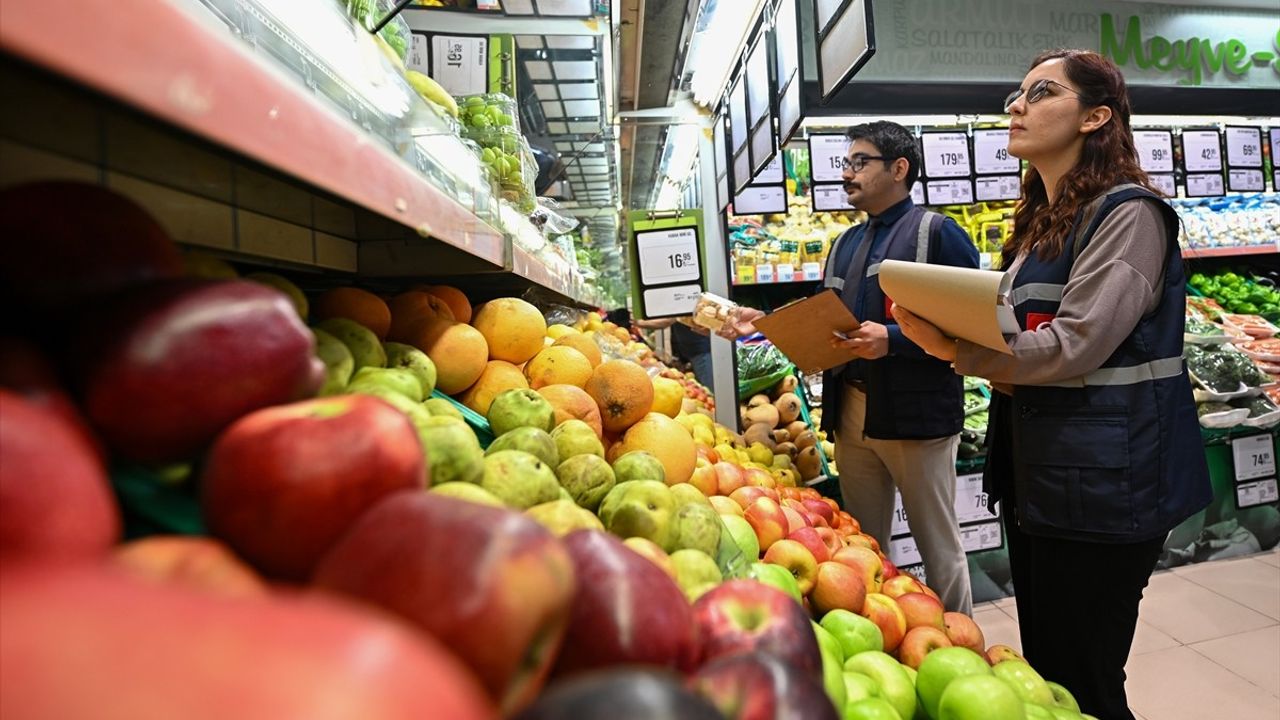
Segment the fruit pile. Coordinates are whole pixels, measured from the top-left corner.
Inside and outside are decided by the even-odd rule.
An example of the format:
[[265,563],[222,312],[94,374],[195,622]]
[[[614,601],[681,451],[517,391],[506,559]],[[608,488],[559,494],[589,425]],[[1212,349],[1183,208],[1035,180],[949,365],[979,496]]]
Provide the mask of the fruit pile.
[[[24,241],[3,246],[0,292],[14,313],[0,348],[0,623],[0,685],[14,717],[193,718],[359,717],[363,719],[608,717],[755,718],[916,718],[917,701],[930,718],[1023,718],[1055,698],[1052,688],[1006,649],[979,655],[981,632],[967,617],[946,615],[927,587],[893,569],[853,518],[809,488],[705,414],[685,412],[681,384],[600,350],[633,342],[597,316],[550,328],[536,307],[510,297],[472,308],[465,294],[444,286],[413,289],[387,299],[357,288],[337,288],[311,297],[277,274],[235,279],[235,268],[208,256],[181,256],[154,221],[128,200],[97,187],[50,182],[0,193],[0,232]],[[156,535],[121,543],[122,507],[112,492],[112,474],[147,467],[157,483],[185,482],[197,496],[207,536]],[[495,436],[482,450],[479,429]]]
[[681,372],[673,368],[667,368],[660,372],[659,377],[676,381],[681,386],[684,397],[689,401],[683,405],[686,412],[702,412],[709,415],[714,416],[716,406],[714,398],[710,389],[700,383],[692,372]]
[[794,375],[787,375],[767,393],[756,394],[739,406],[740,422],[746,429],[741,439],[752,458],[769,465],[792,469],[800,481],[809,482],[821,476],[823,459],[833,457],[834,446],[826,440],[826,433],[815,429],[803,417],[798,378]]

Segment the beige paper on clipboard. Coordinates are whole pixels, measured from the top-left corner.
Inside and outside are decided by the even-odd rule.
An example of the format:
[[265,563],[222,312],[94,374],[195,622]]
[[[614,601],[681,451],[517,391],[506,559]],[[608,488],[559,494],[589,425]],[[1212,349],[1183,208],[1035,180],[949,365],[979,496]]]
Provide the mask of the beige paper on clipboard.
[[847,349],[831,347],[830,341],[834,331],[849,332],[858,329],[859,323],[833,290],[828,290],[811,297],[788,305],[754,322],[755,327],[792,361],[802,373],[811,374],[832,368],[854,359],[853,353]]
[[1015,316],[1007,298],[1012,280],[1005,273],[942,265],[886,260],[879,268],[879,281],[883,292],[897,304],[935,325],[948,336],[963,339],[1006,354],[1012,354],[1005,336],[1020,331]]

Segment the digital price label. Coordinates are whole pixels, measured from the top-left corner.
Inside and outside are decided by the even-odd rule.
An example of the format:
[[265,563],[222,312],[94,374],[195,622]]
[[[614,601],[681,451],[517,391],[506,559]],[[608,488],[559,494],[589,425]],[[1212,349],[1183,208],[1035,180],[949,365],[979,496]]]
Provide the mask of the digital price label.
[[997,521],[978,525],[973,525],[960,528],[961,542],[963,548],[966,553],[972,553],[996,549],[1000,548],[1003,544],[1002,526]]
[[970,204],[974,202],[974,192],[972,182],[967,179],[962,180],[930,180],[925,183],[925,192],[928,205],[939,206]]
[[1141,168],[1148,173],[1172,173],[1174,169],[1174,157],[1171,131],[1165,130],[1140,130],[1132,132]]
[[817,262],[807,262],[802,264],[801,268],[804,281],[817,281],[822,279],[822,265]]
[[855,209],[848,201],[848,197],[842,185],[824,185],[814,184],[812,188],[813,198],[813,206],[815,211],[849,211]]
[[752,215],[782,213],[786,213],[788,209],[785,187],[781,185],[769,186],[761,186],[749,185],[735,196],[733,206],[734,215]]
[[1275,503],[1280,497],[1280,488],[1278,488],[1276,478],[1269,479],[1241,484],[1236,487],[1237,508],[1242,509]]
[[642,285],[658,285],[700,279],[698,256],[698,236],[694,227],[672,228],[635,233]]
[[1187,174],[1186,179],[1186,197],[1218,197],[1225,194],[1222,174]]
[[1000,516],[988,510],[988,496],[983,490],[982,473],[976,473],[957,477],[955,508],[957,520],[960,524],[996,520]]
[[1280,157],[1280,127],[1274,127],[1269,130],[1270,142],[1270,156],[1272,161],[1273,173],[1272,187],[1273,191],[1280,192]]
[[924,205],[926,201],[924,186],[921,182],[917,181],[911,188],[911,197],[914,204],[919,205]]
[[1269,433],[1238,438],[1232,441],[1232,452],[1235,470],[1235,478],[1237,483],[1276,475],[1276,463],[1273,437]]
[[994,177],[975,177],[975,195],[977,200],[981,202],[988,201],[1015,200],[1020,198],[1022,179],[1019,175],[1010,175]]
[[1227,189],[1233,192],[1261,192],[1265,190],[1265,177],[1261,169],[1240,169],[1232,168],[1228,170]]
[[432,76],[451,96],[481,94],[488,92],[489,71],[488,64],[488,38],[484,36],[473,37],[436,35],[432,37]]
[[409,50],[404,61],[407,69],[416,70],[425,74],[430,74],[430,39],[428,35],[420,33],[413,33]]
[[644,314],[646,318],[657,318],[692,314],[702,290],[700,285],[695,284],[667,287],[646,289],[642,294],[644,306]]
[[845,135],[830,135],[810,135],[808,139],[810,151],[810,164],[812,179],[814,183],[831,182],[843,182],[843,164],[851,142]]
[[969,177],[972,173],[968,138],[964,132],[922,132],[925,176],[932,178]]
[[1220,133],[1216,130],[1184,130],[1182,134],[1183,150],[1183,161],[1185,169],[1188,173],[1213,172],[1220,172],[1222,168],[1221,147]]
[[1263,158],[1261,129],[1256,127],[1227,126],[1225,132],[1227,155],[1227,163],[1228,167],[1245,168],[1263,168]]
[[1008,153],[1008,128],[998,129],[977,129],[973,130],[974,164],[976,173],[982,175],[1018,173],[1021,168],[1020,160]]
[[1153,174],[1148,176],[1153,186],[1164,196],[1168,198],[1174,198],[1177,194],[1177,188],[1174,174]]
[[755,280],[757,284],[769,284],[774,283],[776,278],[774,264],[763,263],[755,266],[756,275]]
[[914,538],[909,536],[890,539],[888,554],[892,562],[900,568],[924,562],[918,549]]
[[753,179],[753,184],[783,184],[784,180],[783,162],[781,153],[776,153],[774,157],[758,175]]
[[795,266],[792,264],[778,264],[776,267],[776,279],[778,283],[787,283],[795,281]]

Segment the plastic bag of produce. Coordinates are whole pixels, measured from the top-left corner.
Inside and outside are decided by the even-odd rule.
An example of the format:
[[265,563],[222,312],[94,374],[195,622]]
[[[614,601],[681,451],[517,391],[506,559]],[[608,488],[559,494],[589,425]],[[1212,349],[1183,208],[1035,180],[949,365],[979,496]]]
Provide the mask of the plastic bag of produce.
[[1252,337],[1262,339],[1271,338],[1280,333],[1280,329],[1259,315],[1247,314],[1224,314],[1221,319],[1224,324],[1238,329]]
[[1217,401],[1198,402],[1197,409],[1200,423],[1203,427],[1213,429],[1225,429],[1238,426],[1246,420],[1249,414],[1247,409],[1236,408],[1229,404]]
[[1227,342],[1231,339],[1225,332],[1222,326],[1201,320],[1188,319],[1185,324],[1184,335],[1184,342],[1199,345],[1213,345]]
[[518,106],[513,97],[500,93],[483,94],[463,96],[455,98],[459,105],[460,119],[468,130],[481,131],[506,127],[520,131]]

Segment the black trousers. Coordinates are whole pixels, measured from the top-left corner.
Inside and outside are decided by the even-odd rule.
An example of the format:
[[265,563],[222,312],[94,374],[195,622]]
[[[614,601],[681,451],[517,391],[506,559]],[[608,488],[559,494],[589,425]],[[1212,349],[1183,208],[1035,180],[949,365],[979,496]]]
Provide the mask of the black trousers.
[[1063,684],[1077,699],[1083,711],[1104,720],[1135,720],[1127,704],[1124,669],[1135,633],[1140,600],[1163,546],[1163,538],[1132,544],[1105,544],[1037,537],[1019,531],[1013,513],[1006,513],[1006,527],[1013,582],[1024,656],[1045,678]]

